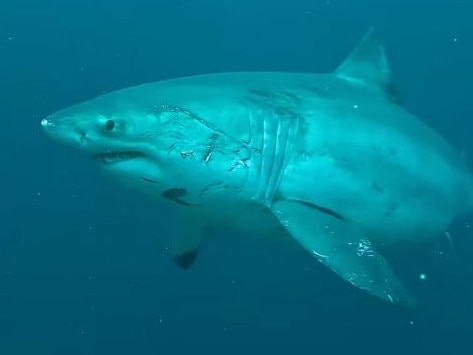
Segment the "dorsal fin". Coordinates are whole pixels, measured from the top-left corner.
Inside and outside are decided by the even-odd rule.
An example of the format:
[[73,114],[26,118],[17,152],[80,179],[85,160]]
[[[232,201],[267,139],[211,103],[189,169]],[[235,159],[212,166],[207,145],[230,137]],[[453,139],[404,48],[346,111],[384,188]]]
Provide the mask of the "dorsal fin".
[[391,98],[393,86],[391,82],[391,78],[390,69],[385,52],[384,46],[380,42],[374,35],[374,28],[373,26],[363,38],[358,45],[340,66],[335,70],[334,74],[339,77],[346,80],[363,85],[371,86],[379,89],[386,93]]

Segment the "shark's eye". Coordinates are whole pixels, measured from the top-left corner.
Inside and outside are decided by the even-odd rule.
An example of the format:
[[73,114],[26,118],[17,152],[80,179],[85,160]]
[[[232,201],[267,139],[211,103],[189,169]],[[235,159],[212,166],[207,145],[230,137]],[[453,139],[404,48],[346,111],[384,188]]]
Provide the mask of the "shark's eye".
[[115,121],[113,120],[107,120],[105,124],[105,129],[108,131],[112,131],[115,127]]

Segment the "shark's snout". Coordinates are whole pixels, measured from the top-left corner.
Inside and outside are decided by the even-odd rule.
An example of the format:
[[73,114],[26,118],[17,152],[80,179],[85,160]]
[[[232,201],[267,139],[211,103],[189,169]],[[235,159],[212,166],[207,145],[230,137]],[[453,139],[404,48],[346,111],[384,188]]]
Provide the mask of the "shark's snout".
[[59,122],[55,119],[51,119],[51,117],[47,117],[42,119],[40,123],[43,131],[46,135],[56,141],[69,145],[77,146],[78,143],[80,143],[80,135],[75,128],[75,127],[68,122],[59,120]]
[[47,118],[43,118],[40,123],[43,131],[49,136],[54,137],[55,137],[60,134],[62,130],[60,125],[59,127],[53,120],[52,120],[48,117]]
[[43,118],[40,123],[43,130],[46,134],[52,138],[57,139],[59,139],[61,135],[61,129],[49,118]]
[[54,123],[53,123],[47,119],[45,118],[41,120],[41,126],[45,129],[49,128],[50,127],[54,126]]
[[43,118],[41,121],[41,126],[43,131],[49,136],[53,137],[55,136],[54,131],[55,125],[51,120],[47,118]]

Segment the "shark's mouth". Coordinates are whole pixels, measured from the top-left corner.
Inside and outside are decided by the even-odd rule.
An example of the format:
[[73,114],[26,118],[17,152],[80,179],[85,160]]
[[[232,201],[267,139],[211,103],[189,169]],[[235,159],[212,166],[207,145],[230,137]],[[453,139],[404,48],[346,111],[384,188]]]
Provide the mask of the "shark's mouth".
[[93,155],[94,158],[99,161],[103,164],[105,165],[112,164],[118,162],[135,159],[143,156],[144,155],[140,152],[134,151],[116,151],[118,152],[114,152],[98,153]]

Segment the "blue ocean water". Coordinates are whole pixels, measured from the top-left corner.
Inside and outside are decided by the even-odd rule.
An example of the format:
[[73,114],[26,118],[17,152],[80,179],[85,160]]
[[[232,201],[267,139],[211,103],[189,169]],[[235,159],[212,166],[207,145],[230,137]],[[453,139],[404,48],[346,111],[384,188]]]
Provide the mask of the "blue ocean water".
[[384,42],[403,105],[435,127],[473,162],[472,94],[473,70],[473,2],[464,0],[359,0],[237,0],[74,0],[66,1],[2,0],[0,7],[0,117],[1,121],[0,288],[0,355],[177,354],[333,354],[358,353],[362,354],[472,353],[473,318],[473,221],[469,215],[452,225],[453,248],[448,242],[391,256],[396,269],[419,297],[419,309],[409,310],[389,306],[351,288],[313,260],[306,252],[278,241],[248,240],[244,238],[215,239],[207,246],[192,269],[184,272],[175,266],[165,244],[166,225],[161,212],[148,200],[116,185],[99,175],[90,159],[47,140],[40,128],[40,119],[58,109],[119,88],[172,77],[230,70],[265,70],[319,72],[334,70],[372,25]]

